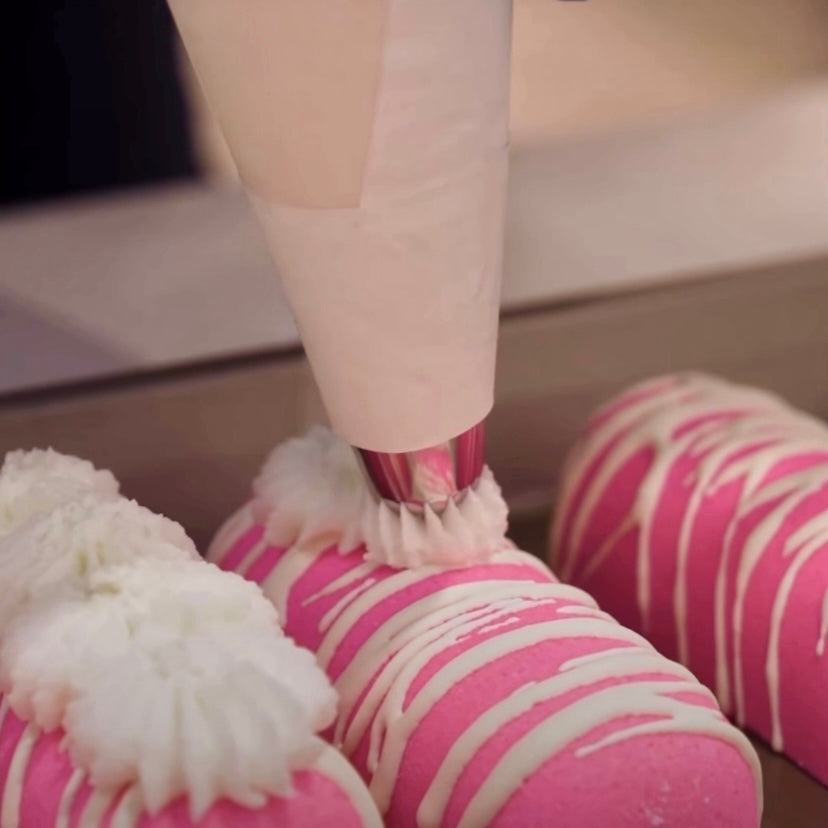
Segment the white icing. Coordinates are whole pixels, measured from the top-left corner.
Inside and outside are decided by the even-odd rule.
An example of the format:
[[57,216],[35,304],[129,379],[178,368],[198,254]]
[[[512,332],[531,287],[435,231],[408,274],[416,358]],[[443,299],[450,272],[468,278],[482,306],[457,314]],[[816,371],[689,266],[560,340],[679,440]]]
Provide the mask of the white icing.
[[458,566],[488,560],[504,548],[508,511],[500,490],[490,470],[485,468],[479,479],[458,502],[451,500],[440,514],[427,505],[421,514],[415,514],[406,507],[373,499],[353,450],[324,428],[316,427],[303,438],[289,440],[274,450],[254,483],[254,499],[249,509],[254,518],[265,527],[265,536],[270,542],[284,546],[302,547],[309,542],[336,544],[343,554],[364,545],[367,560],[400,568],[425,565]]
[[485,467],[480,477],[458,503],[450,499],[445,508],[439,515],[427,504],[422,515],[415,515],[405,507],[383,501],[376,503],[370,501],[363,515],[362,529],[367,559],[397,567],[408,567],[426,565],[459,566],[487,561],[504,548],[508,521],[508,510],[499,487],[490,469]]
[[[758,414],[749,420],[753,427],[747,428],[739,443],[731,438],[747,427],[738,421],[728,429],[731,439],[714,446],[709,446],[710,453],[702,460],[696,479],[687,483],[694,488],[680,530],[677,555],[677,576],[674,591],[674,616],[678,632],[678,654],[681,661],[686,662],[689,657],[689,637],[686,622],[688,600],[687,575],[691,536],[697,513],[705,499],[712,495],[724,485],[735,480],[743,479],[743,491],[747,496],[754,491],[777,459],[777,454],[766,450],[781,438],[775,423],[776,416],[770,415],[767,426],[761,418],[765,416]],[[721,695],[724,702],[729,698],[727,674],[725,669],[720,679]],[[718,586],[716,595],[717,605],[724,602],[723,582]],[[764,442],[758,442],[753,450],[745,451],[746,441],[760,439]],[[724,635],[723,612],[721,607],[720,637]],[[745,453],[741,458],[734,461],[734,455],[740,451]],[[771,433],[764,435],[769,428]]]
[[132,786],[123,793],[110,819],[109,828],[132,828],[137,824],[142,812],[144,805],[140,790]]
[[322,598],[332,594],[356,583],[370,576],[377,568],[374,564],[367,562],[351,568],[347,570],[344,574],[326,584],[326,585],[303,601],[303,607],[310,605]]
[[441,824],[452,793],[470,757],[475,756],[493,734],[501,730],[537,705],[553,699],[567,692],[605,679],[610,671],[614,677],[621,679],[648,673],[679,672],[677,666],[667,662],[652,649],[633,646],[624,646],[612,651],[601,650],[587,661],[561,669],[557,675],[539,682],[531,682],[520,687],[512,694],[496,703],[460,735],[440,764],[418,809],[417,822],[419,828],[437,828]]
[[658,720],[641,725],[630,725],[614,732],[599,743],[577,752],[576,757],[587,757],[591,751],[637,735],[659,732],[680,733],[695,732],[716,737],[736,747],[750,762],[757,788],[761,792],[761,769],[746,737],[726,721],[717,708],[679,702],[668,694],[692,692],[699,693],[703,690],[695,679],[671,682],[645,680],[631,681],[597,690],[557,710],[513,744],[490,770],[487,780],[477,788],[458,823],[458,828],[485,828],[506,803],[515,789],[552,756],[558,754],[574,741],[602,725],[626,716],[657,716]]
[[[453,612],[441,613],[440,622],[430,626],[425,620],[419,623],[415,631],[391,640],[386,651],[393,653],[373,680],[370,690],[360,702],[357,714],[350,723],[343,742],[344,749],[349,752],[354,749],[361,739],[367,726],[371,723],[371,742],[368,761],[369,769],[373,771],[379,766],[381,748],[385,738],[382,716],[377,716],[377,710],[385,709],[393,702],[390,690],[409,686],[403,678],[410,675],[411,681],[432,657],[467,636],[481,632],[490,621],[531,605],[533,600],[514,597],[500,600],[466,601],[466,609],[455,603]],[[343,698],[354,699],[359,697],[359,685],[341,689]],[[343,707],[343,720],[350,711],[350,707]],[[546,601],[552,603],[547,595]]]
[[331,625],[339,616],[346,606],[350,605],[358,595],[376,583],[376,578],[367,577],[360,584],[352,589],[334,604],[325,614],[320,621],[318,629],[322,632],[326,632]]
[[824,656],[826,648],[826,641],[828,638],[828,590],[826,590],[823,596],[820,615],[819,633],[816,648],[816,654],[820,657]]
[[208,547],[205,557],[209,560],[216,562],[217,557],[223,553],[235,540],[257,524],[250,512],[250,504],[246,503],[225,521],[214,536]]
[[117,792],[109,791],[93,790],[89,798],[85,804],[83,810],[79,819],[78,828],[100,828],[104,816],[116,798]]
[[370,498],[358,461],[352,449],[325,428],[318,426],[311,429],[304,437],[291,439],[274,448],[253,485],[254,499],[250,508],[255,519],[265,527],[265,536],[273,543],[285,546],[301,546],[306,542],[326,538],[332,546],[336,542],[342,552],[349,552],[362,544],[361,518]]
[[[288,618],[288,608],[287,601],[289,594],[288,586],[296,583],[314,563],[317,559],[316,553],[321,550],[317,547],[293,546],[279,560],[277,566],[265,580],[262,586],[273,599],[282,623],[286,625]],[[273,589],[273,584],[278,581],[280,585],[279,590]]]
[[76,768],[73,772],[68,782],[62,792],[56,816],[54,828],[69,828],[72,809],[76,798],[85,778],[85,774],[82,769]]
[[5,828],[18,828],[20,824],[20,810],[27,767],[38,735],[38,730],[29,723],[20,736],[11,757],[4,785],[0,810],[0,827]]
[[149,558],[161,560],[197,558],[197,551],[181,526],[130,501],[120,498],[103,501],[92,494],[65,503],[35,519],[26,522],[0,539],[0,629],[5,628],[13,614],[28,601],[53,591],[64,592],[82,588],[90,574],[103,566]]
[[[738,561],[735,598],[731,615],[731,627],[733,634],[733,680],[736,719],[743,725],[745,721],[745,696],[742,652],[745,632],[745,618],[744,607],[751,578],[765,554],[772,539],[776,536],[791,508],[795,508],[804,499],[825,486],[825,472],[809,470],[786,476],[765,487],[759,497],[743,496],[731,522],[725,546],[728,551],[732,548],[732,533],[742,516],[764,501],[780,498],[780,502],[756,526],[744,542]],[[772,611],[771,618],[771,640],[777,632],[782,618]],[[726,572],[720,567],[719,578],[724,586]],[[769,688],[772,697],[774,680],[771,674]]]
[[94,495],[102,499],[115,498],[118,494],[118,483],[109,471],[97,470],[90,462],[71,456],[61,454],[50,449],[44,450],[37,449],[29,451],[18,450],[7,453],[0,472],[0,534],[5,533],[35,516],[49,511],[62,504],[86,495]]
[[312,764],[322,747],[314,732],[332,723],[337,697],[311,655],[280,634],[275,610],[256,586],[203,561],[139,561],[123,566],[108,566],[90,574],[86,591],[58,602],[33,604],[15,619],[3,654],[11,682],[10,700],[36,719],[62,723],[74,762],[88,771],[95,786],[109,791],[133,783],[152,814],[181,794],[188,793],[193,819],[199,819],[216,799],[226,798],[250,807],[262,806],[267,795],[288,795],[291,790],[291,770]]
[[235,570],[239,575],[246,575],[251,567],[259,557],[267,548],[267,541],[263,539],[253,544],[238,565]]
[[[643,643],[639,636],[620,627],[610,619],[600,622],[577,619],[557,620],[528,623],[519,628],[474,644],[449,662],[430,678],[407,707],[403,710],[402,703],[414,679],[426,660],[425,653],[420,659],[417,670],[406,668],[400,678],[394,684],[378,715],[372,731],[374,745],[383,745],[369,787],[381,809],[387,808],[397,779],[405,748],[415,729],[429,713],[435,702],[444,696],[455,685],[478,669],[517,650],[555,639],[611,636],[616,640],[626,640],[632,643]],[[492,730],[489,735],[493,736],[496,731]]]
[[315,770],[336,781],[347,795],[352,806],[360,818],[360,828],[383,828],[383,823],[375,804],[364,782],[350,763],[344,758],[340,752],[331,747],[326,745],[314,766]]
[[[791,560],[780,582],[771,611],[770,634],[765,669],[771,709],[772,727],[771,745],[777,750],[781,750],[783,746],[780,691],[780,645],[781,629],[787,608],[790,595],[797,577],[803,566],[817,553],[825,550],[828,543],[828,522],[823,515],[818,515],[799,529],[788,538],[784,552],[785,557]],[[822,485],[828,485],[828,479]]]

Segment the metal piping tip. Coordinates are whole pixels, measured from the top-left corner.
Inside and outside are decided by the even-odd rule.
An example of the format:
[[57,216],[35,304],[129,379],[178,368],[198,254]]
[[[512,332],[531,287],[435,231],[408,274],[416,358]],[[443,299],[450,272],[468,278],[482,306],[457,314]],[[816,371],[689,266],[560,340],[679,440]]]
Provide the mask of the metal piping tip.
[[484,466],[485,420],[449,441],[438,445],[414,451],[399,453],[387,453],[356,449],[375,497],[399,504],[403,504],[412,511],[421,511],[427,503],[437,512],[443,511],[450,500],[460,502],[468,489],[479,479]]

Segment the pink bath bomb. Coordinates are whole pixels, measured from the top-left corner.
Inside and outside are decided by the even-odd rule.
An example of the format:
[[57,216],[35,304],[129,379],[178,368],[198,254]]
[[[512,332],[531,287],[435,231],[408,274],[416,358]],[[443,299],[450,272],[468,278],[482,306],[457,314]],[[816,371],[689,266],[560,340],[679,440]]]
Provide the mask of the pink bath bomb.
[[599,610],[585,593],[558,582],[548,569],[528,554],[507,547],[489,563],[451,569],[430,567],[402,570],[364,561],[364,550],[288,548],[268,542],[259,509],[246,506],[230,519],[218,535],[209,555],[214,561],[257,582],[278,607],[288,635],[314,651],[340,694],[339,720],[330,735],[362,774],[386,819],[395,828],[524,828],[553,825],[612,828],[666,825],[690,828],[757,827],[762,809],[758,761],[746,738],[724,719],[712,695],[688,671],[658,654],[649,643]]
[[722,707],[741,726],[751,729],[823,782],[828,783],[828,657],[824,654],[828,632],[828,428],[769,394],[702,375],[674,375],[650,381],[621,394],[592,417],[566,462],[551,543],[551,562],[563,579],[589,591],[621,622],[643,633],[665,654],[686,664],[717,696]]

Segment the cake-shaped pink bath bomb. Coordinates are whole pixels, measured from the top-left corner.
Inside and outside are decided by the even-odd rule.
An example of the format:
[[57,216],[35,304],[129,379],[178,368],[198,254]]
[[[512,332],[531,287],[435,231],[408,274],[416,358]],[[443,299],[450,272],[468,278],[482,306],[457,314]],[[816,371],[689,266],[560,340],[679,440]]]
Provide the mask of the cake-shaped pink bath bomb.
[[828,629],[828,428],[769,394],[697,374],[659,378],[629,390],[594,415],[565,464],[560,501],[552,538],[552,562],[563,579],[589,590],[615,618],[646,635],[663,653],[684,663],[716,693],[724,710],[828,784],[828,657],[825,652]]
[[[496,485],[488,472],[457,508],[419,521],[371,501],[352,452],[321,429],[287,443],[275,450],[254,487],[254,498],[221,529],[209,554],[213,560],[258,582],[279,609],[289,635],[315,652],[339,693],[339,717],[331,735],[363,776],[388,823],[396,828],[440,826],[466,828],[566,825],[594,828],[659,825],[687,827],[757,826],[761,815],[758,759],[744,736],[724,719],[712,695],[685,669],[659,655],[645,639],[619,625],[581,591],[561,583],[532,556],[514,549],[503,537],[506,513]],[[409,565],[438,557],[458,561],[475,548],[486,553],[464,566]]]
[[362,780],[339,753],[314,734],[334,720],[337,695],[311,655],[282,634],[274,608],[254,585],[200,560],[181,527],[118,496],[114,478],[79,460],[47,452],[10,454],[0,473],[0,680],[0,824],[9,828],[264,828],[268,826],[379,828],[381,820]]

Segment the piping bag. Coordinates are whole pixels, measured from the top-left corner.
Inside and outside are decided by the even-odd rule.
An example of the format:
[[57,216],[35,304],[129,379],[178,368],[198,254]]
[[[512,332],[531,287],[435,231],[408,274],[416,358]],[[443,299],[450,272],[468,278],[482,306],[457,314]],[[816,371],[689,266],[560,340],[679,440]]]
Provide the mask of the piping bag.
[[170,6],[195,70],[224,133],[249,198],[265,233],[334,431],[358,451],[376,495],[417,513],[428,506],[438,514],[452,500],[459,502],[483,471],[484,423],[493,401],[506,190],[512,0],[170,0]]

